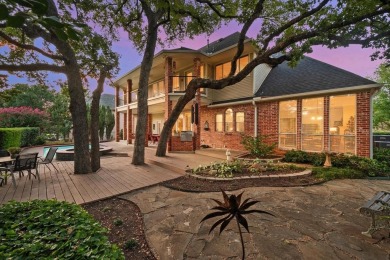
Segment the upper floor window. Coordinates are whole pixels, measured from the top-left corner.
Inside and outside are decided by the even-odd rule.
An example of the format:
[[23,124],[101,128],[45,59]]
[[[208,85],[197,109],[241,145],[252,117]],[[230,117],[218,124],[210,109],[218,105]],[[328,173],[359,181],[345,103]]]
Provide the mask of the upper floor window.
[[[215,66],[215,79],[218,80],[226,77],[229,75],[231,68],[231,61]],[[237,73],[240,71],[248,64],[249,60],[249,56],[247,55],[242,57],[237,60],[237,64],[236,73]]]
[[225,132],[233,132],[233,110],[231,109],[227,109],[225,113]]

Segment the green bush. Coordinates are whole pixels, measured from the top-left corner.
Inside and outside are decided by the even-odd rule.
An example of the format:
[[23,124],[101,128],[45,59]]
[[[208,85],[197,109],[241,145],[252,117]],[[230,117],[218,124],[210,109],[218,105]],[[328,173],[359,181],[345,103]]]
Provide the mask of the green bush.
[[366,177],[361,171],[355,169],[347,168],[340,168],[332,167],[326,168],[320,167],[316,167],[312,169],[312,170],[315,177],[323,179],[327,181],[335,179],[358,179]]
[[44,145],[46,141],[46,137],[44,135],[41,135],[37,136],[34,142],[34,145]]
[[256,136],[258,137],[253,137],[249,135],[244,135],[243,133],[242,137],[242,141],[241,142],[246,150],[250,152],[251,155],[258,157],[265,157],[271,154],[274,150],[277,144],[276,143],[270,144],[266,143],[265,140],[268,137],[264,135]]
[[106,235],[106,230],[99,225],[89,214],[78,205],[65,202],[50,201],[40,201],[36,200],[31,202],[9,202],[0,207],[0,259],[124,259],[123,252],[115,245],[110,244]]
[[384,162],[385,163],[390,167],[390,149],[384,148],[374,148],[373,158],[380,162]]
[[24,147],[34,145],[36,139],[39,135],[39,131],[40,131],[38,127],[23,127],[19,128],[0,128],[0,147],[6,149],[10,147]]
[[325,154],[323,153],[311,153],[299,150],[289,150],[285,155],[284,160],[285,162],[302,163],[306,163],[311,164],[315,166],[320,166],[324,164],[325,160]]

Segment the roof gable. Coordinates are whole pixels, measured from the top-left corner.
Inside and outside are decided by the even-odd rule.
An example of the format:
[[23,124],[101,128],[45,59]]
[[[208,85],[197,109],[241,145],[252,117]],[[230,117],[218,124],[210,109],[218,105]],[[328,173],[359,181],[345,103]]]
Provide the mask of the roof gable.
[[[222,38],[206,45],[202,47],[197,51],[199,51],[206,54],[213,54],[218,52],[229,47],[237,44],[239,40],[240,34],[239,32],[236,32],[224,38]],[[246,39],[249,39],[247,36]]]
[[273,68],[272,69],[255,95],[257,97],[265,97],[278,96],[316,91],[337,89],[371,84],[375,84],[375,82],[329,64],[305,56],[298,64],[295,68],[288,67],[287,62],[285,62]]

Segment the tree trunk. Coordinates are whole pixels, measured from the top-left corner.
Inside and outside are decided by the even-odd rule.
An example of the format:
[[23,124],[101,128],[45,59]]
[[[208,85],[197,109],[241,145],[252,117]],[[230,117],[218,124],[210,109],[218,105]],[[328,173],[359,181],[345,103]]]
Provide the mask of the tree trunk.
[[72,117],[73,125],[74,147],[74,174],[85,174],[91,172],[91,163],[90,159],[89,146],[87,118],[86,106],[85,99],[80,73],[79,67],[77,63],[75,56],[74,59],[70,60],[66,67],[67,71],[66,75],[67,75],[70,99],[70,110]]
[[99,116],[100,98],[104,88],[104,82],[106,77],[106,73],[105,69],[102,69],[98,80],[97,88],[93,91],[92,96],[92,100],[90,110],[90,114],[91,118],[90,123],[91,147],[91,166],[93,173],[100,169],[101,165],[100,164],[100,155],[99,132],[99,122],[100,118]]
[[165,123],[161,132],[156,152],[156,156],[161,157],[166,156],[166,151],[167,143],[170,137],[172,129],[181,113],[187,103],[191,101],[195,96],[196,90],[194,87],[195,83],[190,83],[188,87],[187,88],[185,95],[179,98],[177,102],[177,103],[173,109],[171,114]]
[[134,151],[133,155],[132,164],[137,165],[141,165],[145,163],[145,142],[147,130],[148,110],[148,87],[149,77],[152,65],[154,53],[156,45],[157,39],[157,35],[158,31],[155,25],[156,23],[154,19],[148,17],[149,22],[148,29],[147,41],[145,50],[143,58],[141,65],[139,85],[138,94],[138,115],[134,147]]

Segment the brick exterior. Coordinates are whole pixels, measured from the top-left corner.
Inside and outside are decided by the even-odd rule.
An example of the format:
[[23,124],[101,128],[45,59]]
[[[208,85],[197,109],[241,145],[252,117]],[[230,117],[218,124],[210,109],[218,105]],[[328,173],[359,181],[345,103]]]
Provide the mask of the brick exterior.
[[267,137],[266,141],[270,144],[274,143],[278,143],[278,131],[279,105],[278,101],[274,101],[270,102],[265,102],[259,103],[257,104],[258,110],[258,134],[261,135],[266,135]]
[[370,157],[370,101],[371,93],[368,91],[365,92],[357,93],[357,109],[356,132],[356,139],[357,155],[359,156]]
[[[227,148],[235,150],[244,150],[244,149],[241,143],[241,133],[234,131],[230,133],[220,132],[215,131],[216,120],[216,115],[220,113],[225,114],[226,109],[231,108],[233,111],[233,118],[235,118],[236,112],[244,112],[245,116],[244,121],[244,133],[247,135],[254,135],[254,106],[251,104],[240,105],[220,108],[208,108],[204,105],[201,109],[200,118],[200,124],[202,128],[207,120],[208,121],[210,128],[208,131],[201,129],[201,143],[209,145],[214,148]],[[223,125],[225,123],[223,120]],[[235,130],[235,124],[234,127]]]
[[171,136],[171,146],[172,150],[170,151],[183,151],[181,152],[188,151],[195,151],[194,146],[195,148],[195,137],[193,137],[193,141],[182,142],[180,139],[180,136]]
[[[200,114],[201,112],[201,100],[200,89],[198,89],[197,92],[195,99],[195,103],[198,104],[198,124],[193,126],[195,139],[195,147],[196,149],[200,149],[201,139],[200,135],[201,133]],[[193,76],[196,77],[200,77],[200,71],[201,63],[199,58],[195,58],[194,60],[193,69]]]
[[[127,123],[127,142],[128,144],[132,144],[133,134],[133,130],[132,132],[133,127],[132,122],[133,122],[133,118],[132,111],[128,105],[127,110],[127,119],[126,117]],[[131,98],[132,84],[132,80],[128,79],[130,80],[127,80],[127,95],[128,103],[129,105],[132,101]]]
[[[172,92],[173,84],[173,77],[172,79],[173,73],[173,64],[172,57],[166,57],[165,60],[165,76],[164,80],[165,100],[165,105],[164,103],[165,109],[165,120],[167,120],[172,111],[173,107],[172,101],[169,98],[168,94]],[[167,143],[167,147],[168,151],[172,151],[172,137],[170,137]]]

